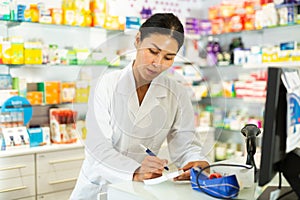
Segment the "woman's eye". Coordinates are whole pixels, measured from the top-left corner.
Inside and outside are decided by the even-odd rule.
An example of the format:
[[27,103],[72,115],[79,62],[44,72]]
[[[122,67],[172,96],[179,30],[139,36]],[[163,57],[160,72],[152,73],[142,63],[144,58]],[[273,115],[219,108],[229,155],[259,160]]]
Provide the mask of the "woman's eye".
[[171,57],[165,57],[165,60],[169,60],[167,61],[172,60],[175,58]]
[[156,55],[160,52],[152,49],[149,49],[150,53],[154,54],[155,55]]

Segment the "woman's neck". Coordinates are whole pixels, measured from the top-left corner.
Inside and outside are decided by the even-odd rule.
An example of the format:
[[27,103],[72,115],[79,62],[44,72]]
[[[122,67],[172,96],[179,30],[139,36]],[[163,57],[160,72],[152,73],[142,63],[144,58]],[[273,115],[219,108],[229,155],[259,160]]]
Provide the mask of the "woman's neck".
[[136,89],[137,94],[139,102],[139,105],[141,105],[144,99],[144,97],[145,97],[150,85],[151,84],[146,84],[148,85],[144,85]]
[[135,82],[136,90],[139,102],[139,105],[141,105],[144,98],[150,86],[150,82],[143,79],[138,72],[137,67],[134,65],[137,64],[134,60],[133,64],[132,69],[133,67],[133,74]]

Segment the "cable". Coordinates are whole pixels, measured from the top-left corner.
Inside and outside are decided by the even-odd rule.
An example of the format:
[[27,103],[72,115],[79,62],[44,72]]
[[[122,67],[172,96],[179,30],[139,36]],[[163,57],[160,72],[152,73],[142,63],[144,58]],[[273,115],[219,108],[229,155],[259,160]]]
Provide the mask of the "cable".
[[[221,198],[208,193],[204,190],[203,189],[200,184],[198,179],[199,179],[200,174],[205,170],[213,167],[221,166],[238,167],[242,168],[251,169],[253,168],[253,166],[249,167],[244,165],[234,164],[211,164],[213,165],[209,165],[203,168],[200,168],[200,170],[196,177],[196,181],[197,185],[200,190],[201,191],[206,194],[212,197],[217,198]],[[221,199],[230,199],[233,197],[225,198],[224,197]]]
[[279,175],[279,182],[278,189],[281,189],[282,181],[282,172],[280,170]]
[[251,160],[251,164],[254,168],[254,181],[256,184],[257,180],[257,172],[258,172],[256,164],[254,158],[254,154],[253,156],[251,152],[249,155]]

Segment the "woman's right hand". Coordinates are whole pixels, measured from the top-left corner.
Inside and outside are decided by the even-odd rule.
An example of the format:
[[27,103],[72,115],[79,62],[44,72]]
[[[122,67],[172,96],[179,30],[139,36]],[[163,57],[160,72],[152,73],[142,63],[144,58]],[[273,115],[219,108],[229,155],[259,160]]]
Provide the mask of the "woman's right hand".
[[133,180],[136,181],[142,181],[148,179],[156,178],[162,176],[162,173],[164,169],[164,166],[168,165],[167,164],[167,160],[163,159],[159,159],[158,157],[154,156],[146,156],[144,160],[142,162],[140,167],[136,169],[135,173],[134,171]]

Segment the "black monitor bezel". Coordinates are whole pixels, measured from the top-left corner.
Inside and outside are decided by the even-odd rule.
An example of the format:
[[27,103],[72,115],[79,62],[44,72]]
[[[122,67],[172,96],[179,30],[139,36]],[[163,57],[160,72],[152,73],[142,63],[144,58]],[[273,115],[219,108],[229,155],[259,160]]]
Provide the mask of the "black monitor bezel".
[[284,158],[286,154],[286,139],[287,135],[286,130],[287,122],[286,118],[287,114],[287,91],[281,79],[282,71],[284,71],[280,68],[268,68],[268,72],[267,93],[265,106],[264,121],[264,126],[262,140],[262,148],[259,175],[259,186],[263,186],[272,180],[276,173],[280,171],[280,163]]

